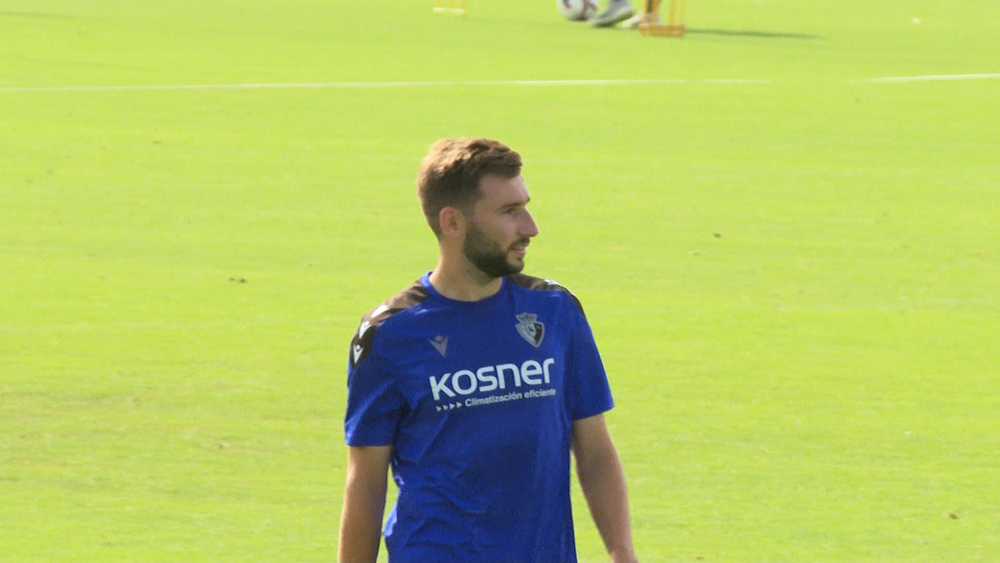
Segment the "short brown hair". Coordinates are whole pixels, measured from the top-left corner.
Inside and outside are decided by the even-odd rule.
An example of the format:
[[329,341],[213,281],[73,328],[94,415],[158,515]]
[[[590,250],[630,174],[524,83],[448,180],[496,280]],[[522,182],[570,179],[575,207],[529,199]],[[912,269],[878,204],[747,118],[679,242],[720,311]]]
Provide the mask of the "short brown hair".
[[417,181],[419,199],[428,223],[437,236],[441,236],[439,213],[445,207],[457,207],[468,213],[480,197],[479,186],[480,180],[487,175],[499,175],[506,178],[512,178],[520,174],[522,163],[520,155],[502,143],[490,139],[481,138],[456,140],[446,139],[436,142],[422,163]]

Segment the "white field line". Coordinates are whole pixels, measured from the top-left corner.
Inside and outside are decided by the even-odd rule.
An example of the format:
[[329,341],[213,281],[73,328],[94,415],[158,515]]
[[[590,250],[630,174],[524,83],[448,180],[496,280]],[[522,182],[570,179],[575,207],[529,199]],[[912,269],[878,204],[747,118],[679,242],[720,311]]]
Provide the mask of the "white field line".
[[365,89],[388,88],[453,87],[492,87],[515,86],[540,87],[583,86],[718,84],[771,84],[773,80],[763,79],[580,79],[578,80],[521,80],[499,81],[415,81],[359,82],[285,83],[207,84],[149,85],[68,86],[40,87],[0,87],[0,92],[76,92],[99,91],[148,91],[171,90],[246,90],[269,89]]
[[[631,85],[680,85],[703,84],[752,85],[768,85],[778,81],[771,79],[753,79],[719,78],[715,79],[577,79],[555,80],[459,81],[396,81],[287,83],[198,84],[153,85],[29,86],[0,87],[0,92],[14,93],[35,92],[93,92],[195,90],[254,90],[277,89],[390,89],[460,87],[518,87],[612,86]],[[1000,73],[983,73],[979,74],[880,77],[850,80],[855,83],[887,83],[982,80],[1000,79]]]
[[856,80],[853,82],[882,83],[905,82],[955,81],[978,80],[1000,79],[1000,73],[984,73],[982,74],[943,75],[907,76],[871,78],[860,80]]

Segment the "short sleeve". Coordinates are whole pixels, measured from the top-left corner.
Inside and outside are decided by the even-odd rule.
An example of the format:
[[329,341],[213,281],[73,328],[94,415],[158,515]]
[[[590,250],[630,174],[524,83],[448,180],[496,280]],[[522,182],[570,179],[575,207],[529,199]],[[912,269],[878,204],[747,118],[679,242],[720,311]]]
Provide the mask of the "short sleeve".
[[348,396],[345,420],[345,439],[348,446],[380,446],[393,444],[405,402],[402,395],[397,388],[391,373],[381,368],[377,354],[371,353],[357,364],[348,368]]
[[570,341],[567,347],[568,385],[567,384],[568,409],[571,420],[578,420],[599,414],[612,409],[614,405],[606,372],[590,327],[580,308],[572,306]]

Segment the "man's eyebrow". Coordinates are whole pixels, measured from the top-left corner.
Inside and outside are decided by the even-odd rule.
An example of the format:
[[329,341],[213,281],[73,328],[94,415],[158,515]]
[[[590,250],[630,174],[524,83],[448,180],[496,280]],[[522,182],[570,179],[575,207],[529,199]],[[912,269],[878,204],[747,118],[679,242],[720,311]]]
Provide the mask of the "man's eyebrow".
[[516,207],[522,207],[527,205],[531,200],[530,196],[522,201],[520,200],[508,203],[501,206],[500,209],[504,209]]

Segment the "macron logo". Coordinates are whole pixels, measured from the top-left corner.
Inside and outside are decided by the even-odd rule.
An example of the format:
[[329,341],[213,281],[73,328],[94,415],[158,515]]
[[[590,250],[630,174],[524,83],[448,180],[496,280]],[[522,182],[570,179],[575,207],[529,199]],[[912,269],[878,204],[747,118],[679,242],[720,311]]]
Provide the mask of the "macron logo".
[[439,352],[442,357],[446,357],[446,350],[449,338],[448,336],[444,336],[438,335],[433,340],[429,340],[430,344]]
[[353,362],[355,365],[366,352],[366,347],[362,345],[363,338],[369,330],[373,327],[372,322],[367,319],[371,319],[373,322],[377,317],[390,310],[387,305],[382,304],[368,315],[366,319],[363,319],[358,329],[356,337],[356,343],[352,346]]

